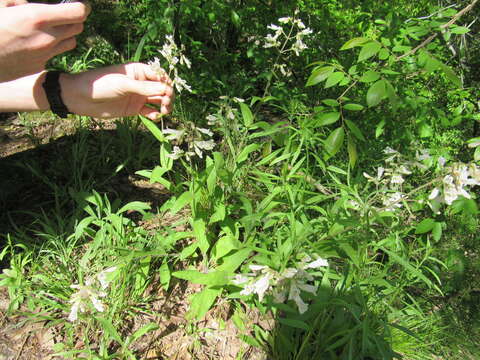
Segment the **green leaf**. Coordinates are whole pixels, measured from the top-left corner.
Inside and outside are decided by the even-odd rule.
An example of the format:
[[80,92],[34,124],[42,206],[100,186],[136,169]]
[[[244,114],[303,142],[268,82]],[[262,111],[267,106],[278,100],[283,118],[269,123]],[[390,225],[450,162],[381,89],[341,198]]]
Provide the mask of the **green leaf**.
[[440,222],[435,222],[435,223],[432,229],[432,236],[434,240],[438,242],[441,238],[442,234],[442,223]]
[[278,318],[277,320],[282,324],[295,328],[300,329],[307,331],[311,331],[311,327],[306,323],[300,320],[293,319],[287,318]]
[[171,214],[175,214],[183,208],[189,203],[193,200],[194,197],[192,192],[190,191],[186,191],[176,199],[172,206],[170,207],[169,211]]
[[106,333],[119,344],[124,345],[124,342],[113,325],[110,320],[102,317],[95,317],[96,320],[100,323],[103,330]]
[[241,103],[240,101],[239,105],[241,110],[244,126],[248,128],[253,124],[253,121],[254,117],[249,107],[244,103]]
[[231,236],[223,236],[223,237],[219,239],[216,243],[213,248],[213,252],[215,255],[215,259],[219,259],[226,255],[232,251],[238,249],[239,243],[238,245],[238,241]]
[[223,263],[217,267],[218,272],[219,271],[224,271],[230,273],[232,273],[236,271],[238,267],[240,267],[243,262],[248,258],[251,252],[251,250],[247,248],[245,248],[223,258]]
[[345,120],[345,122],[352,133],[355,137],[359,140],[365,141],[365,136],[363,136],[362,132],[356,124],[355,126],[355,123],[349,120]]
[[194,270],[184,270],[182,271],[177,271],[172,273],[172,277],[173,276],[180,279],[186,280],[192,283],[197,284],[212,286],[221,286],[225,285],[230,281],[230,277],[228,272],[222,271],[212,271],[208,273],[204,273]]
[[457,26],[451,29],[450,30],[451,33],[460,35],[465,34],[471,31],[470,30],[468,27],[461,26]]
[[350,104],[345,104],[343,107],[343,109],[351,111],[360,111],[364,109],[364,106],[363,106],[359,104],[348,103]]
[[330,155],[333,156],[338,152],[343,144],[344,138],[345,133],[343,127],[339,127],[333,131],[332,132],[325,141],[325,148]]
[[380,78],[380,74],[378,72],[371,70],[367,71],[359,80],[361,82],[367,83],[376,81]]
[[127,211],[134,211],[142,213],[146,210],[150,210],[151,206],[147,203],[138,201],[133,201],[123,206],[117,213],[117,214],[121,214]]
[[365,60],[377,54],[381,48],[381,44],[372,41],[364,45],[361,50],[358,58],[358,62],[364,61]]
[[316,69],[312,71],[312,73],[307,81],[306,86],[312,86],[317,84],[327,79],[334,70],[335,68],[332,66],[325,66],[327,67],[316,68]]
[[190,309],[187,315],[187,319],[193,320],[191,319],[201,320],[205,316],[208,311],[213,305],[216,299],[221,293],[222,289],[215,289],[205,288],[200,292],[193,295],[190,299]]
[[204,255],[207,251],[210,246],[206,233],[206,225],[204,220],[200,218],[198,218],[193,220],[193,232],[196,239],[197,239],[198,245],[198,246]]
[[478,162],[479,160],[480,162],[480,147],[477,147],[474,153],[474,160]]
[[433,229],[435,222],[435,220],[431,218],[427,218],[420,222],[416,227],[415,235],[416,234],[423,234],[429,232]]
[[371,85],[367,93],[367,95],[366,100],[369,107],[373,107],[376,106],[385,98],[386,94],[386,88],[384,80],[380,80]]
[[369,39],[361,37],[357,37],[359,38],[355,38],[351,39],[344,44],[340,49],[341,50],[345,50],[364,45]]
[[456,74],[451,67],[448,66],[442,63],[441,62],[440,67],[449,81],[450,81],[456,86],[460,88],[461,86],[462,88],[462,82],[461,80]]
[[134,343],[139,339],[148,333],[152,331],[156,331],[159,327],[157,324],[153,323],[148,323],[137,330],[130,336],[128,338],[124,346],[128,346]]
[[334,86],[336,85],[345,78],[345,74],[342,72],[333,72],[328,78],[325,84],[325,88],[329,88]]
[[320,115],[316,118],[314,122],[315,126],[324,126],[332,124],[338,121],[340,117],[340,113],[338,112],[328,112],[330,113],[325,113]]
[[159,142],[166,142],[165,138],[161,131],[154,122],[142,116],[140,116],[140,118],[145,127],[152,133]]
[[262,146],[260,145],[262,144],[250,144],[243,148],[243,149],[237,157],[237,160],[236,160],[238,164],[244,161],[248,158],[249,154],[255,151]]
[[388,58],[390,55],[389,51],[387,49],[383,48],[379,51],[379,52],[378,56],[380,60],[384,60],[388,59]]
[[222,221],[225,219],[226,211],[225,205],[222,203],[219,204],[215,206],[215,211],[212,215],[209,220],[209,224],[211,224]]
[[171,278],[171,271],[169,266],[167,262],[165,260],[160,267],[159,272],[161,286],[167,291],[169,287]]
[[358,159],[358,154],[356,144],[352,137],[350,135],[348,138],[347,148],[349,156],[349,163],[351,168],[353,169],[355,166]]
[[321,101],[328,106],[333,107],[338,107],[340,105],[338,101],[333,99],[325,99]]

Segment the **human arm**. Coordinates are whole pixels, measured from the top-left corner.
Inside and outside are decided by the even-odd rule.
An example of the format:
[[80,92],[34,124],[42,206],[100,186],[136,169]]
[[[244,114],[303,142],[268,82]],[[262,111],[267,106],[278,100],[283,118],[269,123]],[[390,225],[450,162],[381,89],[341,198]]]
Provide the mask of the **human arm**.
[[[62,74],[60,78],[61,94],[63,101],[69,110],[75,114],[103,118],[131,116],[140,114],[154,120],[161,114],[168,114],[172,109],[174,96],[171,81],[168,77],[157,75],[148,65],[139,63],[123,64],[92,70],[76,74]],[[46,71],[8,82],[0,83],[0,112],[8,112],[44,110],[49,110],[50,107],[42,85],[45,79]],[[159,106],[160,110],[149,107],[146,104],[153,104]]]
[[46,62],[54,56],[74,48],[76,44],[75,36],[83,31],[83,24],[91,10],[89,6],[79,2],[67,4],[50,5],[46,4],[31,4],[25,3],[21,0],[0,0],[0,15],[0,82],[7,81],[27,75],[37,73],[44,69]]

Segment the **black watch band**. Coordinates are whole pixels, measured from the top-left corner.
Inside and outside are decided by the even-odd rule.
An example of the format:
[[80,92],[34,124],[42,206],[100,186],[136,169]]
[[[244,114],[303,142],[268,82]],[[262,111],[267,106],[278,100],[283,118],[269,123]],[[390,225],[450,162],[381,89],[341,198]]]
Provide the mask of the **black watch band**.
[[61,94],[61,89],[59,81],[59,77],[63,73],[59,71],[48,71],[43,85],[42,85],[45,91],[48,102],[49,102],[51,111],[55,114],[62,118],[66,118],[68,114],[72,114],[71,113],[63,102]]

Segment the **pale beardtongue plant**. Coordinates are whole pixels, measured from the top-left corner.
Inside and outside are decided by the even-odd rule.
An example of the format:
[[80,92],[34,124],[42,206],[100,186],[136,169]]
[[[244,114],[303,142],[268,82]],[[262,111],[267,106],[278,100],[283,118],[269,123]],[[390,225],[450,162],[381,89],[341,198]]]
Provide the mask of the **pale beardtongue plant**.
[[386,211],[393,211],[403,208],[402,201],[416,201],[412,198],[409,198],[409,194],[403,193],[403,186],[405,182],[405,177],[412,174],[413,169],[427,170],[430,168],[437,169],[442,175],[434,180],[429,184],[433,187],[428,197],[429,205],[434,212],[439,215],[442,204],[448,205],[452,205],[454,201],[462,197],[469,199],[473,198],[468,189],[480,185],[480,167],[473,162],[467,164],[461,163],[456,163],[448,164],[446,159],[441,156],[436,157],[435,162],[428,150],[423,149],[416,152],[415,160],[407,160],[397,151],[389,147],[383,150],[386,156],[384,167],[378,167],[376,176],[372,176],[365,172],[363,174],[369,181],[375,184],[382,195],[382,202]]
[[[215,146],[215,142],[211,139],[213,132],[208,129],[196,126],[193,122],[183,124],[183,129],[172,129],[170,128],[162,129],[162,133],[165,135],[165,139],[173,143],[173,151],[167,156],[174,160],[184,157],[188,160],[192,157],[197,156],[203,159],[203,152],[213,150]],[[192,89],[184,79],[179,76],[179,67],[184,65],[187,69],[191,69],[191,63],[184,53],[185,49],[183,45],[180,49],[176,44],[172,35],[167,35],[165,44],[159,52],[168,64],[168,74],[161,65],[160,59],[156,58],[149,64],[153,71],[162,76],[167,75],[172,78],[175,89],[180,93],[184,90],[192,93]],[[179,146],[186,143],[187,149],[183,149]]]
[[275,271],[267,266],[254,264],[248,265],[252,273],[242,274],[237,274],[231,283],[244,289],[239,293],[246,296],[251,295],[257,295],[260,301],[263,301],[265,295],[269,294],[273,295],[273,298],[276,303],[283,303],[287,300],[292,300],[296,305],[300,314],[304,313],[308,310],[308,306],[304,301],[300,295],[302,291],[310,293],[314,295],[317,293],[318,287],[311,284],[318,275],[308,272],[309,269],[317,269],[328,266],[328,261],[320,257],[312,261],[311,256],[305,256],[294,268],[290,267],[281,272]]
[[78,318],[78,313],[86,313],[92,311],[92,307],[98,312],[105,312],[105,305],[100,299],[106,297],[108,288],[112,280],[112,276],[118,268],[112,267],[102,271],[95,276],[87,277],[84,284],[76,284],[69,286],[73,289],[77,291],[72,294],[69,301],[71,305],[70,313],[67,319],[71,322],[75,322]]

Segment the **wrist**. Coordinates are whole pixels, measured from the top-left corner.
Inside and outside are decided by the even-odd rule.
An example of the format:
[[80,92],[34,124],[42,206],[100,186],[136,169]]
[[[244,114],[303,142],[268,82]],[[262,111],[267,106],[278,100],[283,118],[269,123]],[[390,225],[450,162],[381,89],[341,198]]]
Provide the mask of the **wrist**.
[[61,97],[64,104],[68,110],[72,113],[79,113],[75,110],[76,106],[76,97],[78,101],[78,96],[75,85],[75,80],[74,82],[75,75],[70,74],[66,73],[61,73],[59,79],[59,84],[61,91]]
[[62,87],[60,82],[60,78],[63,73],[59,71],[48,71],[45,76],[45,80],[42,86],[44,88],[47,99],[50,106],[50,109],[53,113],[62,118],[66,118],[71,112],[65,104],[63,99],[65,91],[62,91]]

